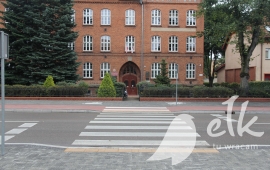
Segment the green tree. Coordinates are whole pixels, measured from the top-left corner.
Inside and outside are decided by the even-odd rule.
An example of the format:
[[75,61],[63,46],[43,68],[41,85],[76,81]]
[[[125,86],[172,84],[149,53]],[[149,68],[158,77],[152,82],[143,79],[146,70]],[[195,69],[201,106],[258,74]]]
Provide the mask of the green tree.
[[168,85],[170,85],[170,80],[168,76],[168,72],[167,69],[168,71],[167,66],[167,62],[166,64],[165,59],[162,59],[161,64],[160,62],[161,67],[161,71],[159,75],[157,75],[155,80],[153,81],[157,84]]
[[110,75],[109,73],[106,73],[103,80],[102,80],[101,84],[98,89],[98,97],[116,97],[116,91]]
[[220,57],[224,56],[224,51],[222,47],[224,44],[224,42],[227,37],[230,33],[231,28],[233,27],[233,23],[230,21],[233,19],[217,7],[213,8],[213,6],[215,6],[216,1],[210,0],[200,4],[200,8],[197,14],[198,17],[204,16],[204,31],[202,32],[197,32],[197,36],[199,37],[203,37],[204,39],[204,74],[209,80],[209,86],[213,88],[213,82],[215,75],[215,73],[214,68],[215,70],[217,64]]
[[[251,58],[253,52],[256,46],[264,41],[266,31],[265,26],[269,25],[270,17],[270,0],[221,0],[223,1],[216,0],[203,1],[203,5],[211,1],[212,7],[217,9],[224,13],[223,17],[227,17],[231,18],[231,25],[234,27],[228,27],[228,31],[225,31],[236,35],[236,38],[229,42],[236,45],[235,49],[239,52],[241,61],[241,70],[240,75],[241,81],[240,86],[242,89],[242,95],[246,95],[248,91],[249,87],[249,83],[248,83],[250,75],[249,74],[249,65]],[[225,22],[222,26],[227,27]]]
[[55,84],[52,76],[50,74],[46,79],[43,85],[45,87],[50,87],[55,86]]
[[76,62],[77,58],[76,53],[67,44],[74,42],[78,35],[78,33],[73,31],[75,25],[71,20],[71,15],[73,14],[72,7],[72,0],[7,0],[3,5],[7,10],[6,12],[2,11],[3,15],[1,24],[5,26],[2,30],[9,34],[10,38],[10,60],[7,64],[6,71],[7,78],[5,83],[12,84],[23,84],[28,85],[37,83],[42,84],[47,75],[53,75],[56,82],[62,81],[71,82],[77,82],[78,76],[76,73],[79,63]]

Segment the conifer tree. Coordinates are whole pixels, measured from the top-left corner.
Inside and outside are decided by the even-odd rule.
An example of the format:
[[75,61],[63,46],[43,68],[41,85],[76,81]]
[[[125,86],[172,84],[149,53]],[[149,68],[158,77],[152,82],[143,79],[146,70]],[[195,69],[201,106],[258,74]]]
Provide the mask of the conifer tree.
[[65,81],[68,82],[76,82],[78,78],[76,71],[79,64],[76,62],[77,58],[76,53],[67,44],[74,42],[78,35],[78,33],[73,31],[75,25],[71,20],[71,15],[73,14],[72,7],[72,0],[7,0],[3,5],[7,10],[3,15],[1,24],[5,26],[2,30],[9,34],[10,40],[10,60],[7,64],[6,69],[6,84],[23,84],[27,85],[34,84],[42,84],[47,75],[53,75],[55,82]]
[[108,74],[110,73],[106,73],[103,80],[102,81],[100,87],[99,85],[98,93],[98,97],[116,97],[116,91],[112,80],[110,75]]
[[157,75],[155,80],[153,81],[157,84],[168,85],[170,85],[170,80],[168,76],[167,66],[167,62],[166,64],[165,59],[162,59],[162,62],[160,63],[161,67],[161,73],[158,75]]

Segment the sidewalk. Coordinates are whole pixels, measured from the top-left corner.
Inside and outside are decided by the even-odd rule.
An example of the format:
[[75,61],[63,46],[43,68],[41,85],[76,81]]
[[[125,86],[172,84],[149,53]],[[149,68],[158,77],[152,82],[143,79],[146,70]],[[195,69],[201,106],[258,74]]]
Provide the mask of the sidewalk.
[[[211,102],[200,102],[178,101],[177,106],[175,101],[139,101],[135,100],[125,101],[85,101],[63,100],[65,101],[57,100],[5,100],[5,110],[7,111],[20,112],[24,111],[31,112],[100,112],[106,107],[167,107],[171,112],[192,113],[214,113],[220,112],[224,113],[227,109],[227,105],[221,105],[225,101]],[[270,113],[270,102],[249,102],[246,113],[259,113],[266,114]],[[235,102],[233,109],[236,113],[241,111],[241,106],[243,102]]]

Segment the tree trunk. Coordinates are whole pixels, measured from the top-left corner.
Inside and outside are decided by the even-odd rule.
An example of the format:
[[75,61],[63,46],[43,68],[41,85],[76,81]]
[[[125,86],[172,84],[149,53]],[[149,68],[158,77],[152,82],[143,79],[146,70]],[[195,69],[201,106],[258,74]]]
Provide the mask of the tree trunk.
[[250,78],[249,71],[249,60],[248,58],[250,57],[245,56],[247,57],[243,57],[241,62],[242,68],[241,66],[241,71],[240,75],[241,81],[240,86],[241,90],[240,95],[242,96],[246,96],[249,89],[249,76]]

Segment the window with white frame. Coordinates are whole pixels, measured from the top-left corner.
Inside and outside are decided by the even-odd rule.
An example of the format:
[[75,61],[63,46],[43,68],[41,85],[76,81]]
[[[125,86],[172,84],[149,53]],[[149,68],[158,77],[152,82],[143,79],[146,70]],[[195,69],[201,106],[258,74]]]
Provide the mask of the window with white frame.
[[152,10],[151,13],[151,25],[161,25],[161,11],[156,9],[154,10]]
[[270,61],[270,48],[267,48],[265,54],[265,59],[269,59]]
[[169,68],[169,78],[174,79],[178,78],[178,72],[177,74],[178,69],[177,68],[177,64],[175,63],[170,63]]
[[102,36],[101,39],[101,51],[110,51],[110,45],[111,41],[110,36]]
[[84,36],[83,39],[83,51],[93,51],[93,40],[92,36]]
[[170,10],[169,15],[169,25],[172,26],[178,26],[178,10]]
[[72,9],[71,20],[72,23],[75,23],[75,11],[76,10]]
[[135,11],[130,9],[128,10],[126,10],[125,13],[125,18],[126,16],[125,20],[125,24],[128,25],[135,25]]
[[135,50],[135,37],[133,36],[126,36],[125,41],[125,51],[126,53],[129,52],[133,53]]
[[196,26],[196,23],[195,10],[188,10],[187,13],[186,20],[187,26]]
[[159,36],[152,36],[151,41],[151,51],[154,52],[160,52],[161,50],[161,37]]
[[84,62],[83,73],[83,78],[93,78],[93,72],[92,63],[87,63],[89,62],[85,63]]
[[169,39],[169,52],[178,52],[178,37],[176,36],[170,36]]
[[196,50],[196,38],[194,37],[188,37],[186,40],[186,51],[189,52],[195,52]]
[[108,63],[103,63],[101,64],[100,73],[100,77],[103,78],[104,78],[104,77],[106,73],[110,73],[110,64]]
[[111,11],[108,9],[102,9],[101,12],[101,25],[110,25],[111,23]]
[[152,75],[151,73],[151,78],[156,78],[156,76],[160,74],[161,69],[160,68],[160,64],[158,63],[153,63],[151,67],[151,71]]
[[83,14],[83,25],[93,25],[93,10],[91,9],[84,9]]
[[74,42],[70,42],[69,44],[68,42],[68,48],[70,48],[72,50],[76,49],[75,48],[75,43]]
[[186,78],[189,79],[195,79],[195,64],[191,63],[188,63],[186,66]]

